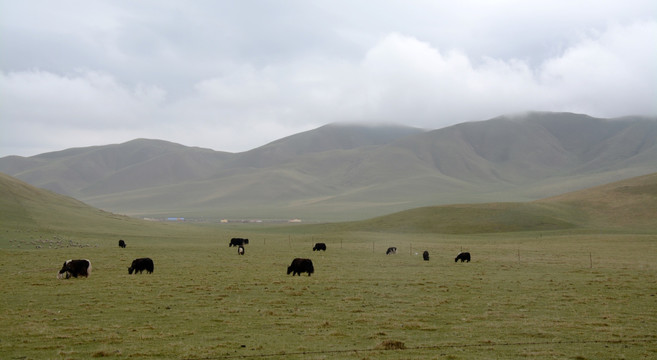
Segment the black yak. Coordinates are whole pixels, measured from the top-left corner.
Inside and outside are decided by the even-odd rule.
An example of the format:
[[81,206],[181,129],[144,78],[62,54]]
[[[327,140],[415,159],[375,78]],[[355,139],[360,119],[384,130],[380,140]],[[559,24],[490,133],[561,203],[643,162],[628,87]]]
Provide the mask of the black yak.
[[460,252],[455,259],[455,262],[458,262],[460,259],[461,261],[462,262],[470,262],[471,258],[471,256],[469,252]]
[[288,276],[292,272],[293,276],[298,274],[299,276],[304,272],[308,273],[308,276],[311,276],[312,273],[314,273],[314,269],[312,261],[309,259],[299,258],[295,258],[287,269]]
[[135,273],[136,274],[137,272],[142,273],[145,269],[149,274],[153,272],[154,268],[154,264],[152,259],[148,258],[139,258],[134,260],[133,259],[132,265],[128,268],[129,274]]
[[229,247],[242,245],[249,244],[249,240],[248,239],[240,238],[232,238],[229,244]]
[[429,253],[428,251],[424,251],[423,253],[423,257],[424,261],[429,261]]
[[326,251],[326,244],[324,243],[316,243],[313,248],[313,251],[318,251],[323,250],[321,251]]

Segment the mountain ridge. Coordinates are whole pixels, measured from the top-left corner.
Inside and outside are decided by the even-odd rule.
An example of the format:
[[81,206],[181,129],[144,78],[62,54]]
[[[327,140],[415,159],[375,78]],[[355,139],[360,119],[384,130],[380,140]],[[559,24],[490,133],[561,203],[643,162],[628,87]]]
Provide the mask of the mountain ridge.
[[74,197],[99,208],[135,216],[166,216],[244,218],[305,218],[333,220],[361,219],[416,207],[455,203],[534,200],[613,181],[654,172],[657,167],[657,119],[638,117],[600,119],[581,114],[530,112],[475,122],[464,123],[430,131],[397,125],[367,126],[348,124],[332,124],[284,138],[245,152],[232,153],[189,147],[160,140],[138,139],[120,144],[71,149],[24,158],[12,156],[0,159],[0,171],[39,187]]

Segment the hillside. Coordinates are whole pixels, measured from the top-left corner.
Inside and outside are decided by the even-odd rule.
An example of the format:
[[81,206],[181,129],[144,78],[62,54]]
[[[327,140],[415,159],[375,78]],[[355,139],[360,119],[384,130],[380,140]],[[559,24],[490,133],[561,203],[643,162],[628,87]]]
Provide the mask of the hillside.
[[39,187],[84,200],[87,195],[111,194],[127,190],[133,190],[208,178],[227,158],[227,154],[206,149],[193,148],[158,140],[137,139],[123,144],[71,149],[38,155],[23,161],[17,157],[2,158],[7,159],[9,164],[5,170],[4,162],[0,162],[1,171]]
[[505,202],[526,202],[654,172],[657,167],[657,120],[634,117],[615,119],[599,119],[579,114],[534,112],[512,116],[504,116],[484,121],[465,123],[430,131],[398,126],[329,125],[285,138],[243,153],[228,153],[189,147],[158,140],[136,140],[121,144],[72,149],[25,158],[13,156],[0,159],[0,171],[39,187],[77,198],[98,208],[133,216],[164,217],[298,219],[319,221],[339,221],[369,218],[402,210],[443,204]]
[[421,129],[411,127],[394,125],[373,125],[369,126],[353,124],[329,124],[313,130],[304,132],[280,139],[252,150],[237,154],[230,167],[275,167],[303,156],[339,150],[350,150],[360,148],[385,145],[401,138],[422,133]]
[[[657,173],[648,175],[531,202],[519,203],[497,203],[449,205],[417,208],[361,221],[309,225],[313,229],[322,232],[366,231],[394,233],[474,234],[527,231],[544,231],[578,229],[638,231],[657,231]],[[177,229],[175,225],[138,220],[98,210],[74,199],[37,188],[0,173],[0,209],[4,215],[0,219],[0,225],[5,232],[4,238],[35,238],[66,234],[70,232],[77,234],[85,233],[92,237],[101,234],[111,234],[117,237],[136,234],[143,238],[147,232],[152,237],[166,237],[176,233],[189,238],[192,228]]]
[[[138,234],[140,238],[153,236],[161,239],[179,232],[173,224],[163,224],[145,221],[111,213],[94,208],[72,198],[34,187],[0,172],[0,227],[3,231],[0,241],[0,248],[9,240],[18,239],[47,239],[67,237],[71,235],[75,237],[78,243],[91,240],[105,233],[117,238]],[[79,238],[81,234],[85,235],[83,239]]]
[[[418,208],[366,220],[335,225],[335,229],[357,231],[372,231],[406,233],[428,233],[461,234],[579,229],[649,231],[657,231],[657,172],[649,175],[642,176],[536,201],[523,203],[499,203],[450,205]],[[334,225],[324,225],[329,231]]]
[[604,227],[629,227],[653,229],[657,228],[657,173],[633,178],[571,193],[561,195],[537,201],[534,203],[543,206],[547,206],[558,211],[568,210],[575,211],[582,220],[591,226]]

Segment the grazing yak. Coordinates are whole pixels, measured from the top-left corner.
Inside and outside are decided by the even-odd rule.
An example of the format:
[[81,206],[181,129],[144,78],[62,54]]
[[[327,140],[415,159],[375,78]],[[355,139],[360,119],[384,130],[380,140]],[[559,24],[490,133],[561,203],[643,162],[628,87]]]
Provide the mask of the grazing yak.
[[132,264],[128,269],[129,274],[135,273],[136,274],[137,272],[142,273],[145,269],[149,274],[153,272],[154,268],[154,264],[152,259],[148,258],[139,258],[134,260],[133,260]]
[[458,260],[461,260],[461,262],[470,262],[471,258],[471,256],[469,252],[460,252],[455,259],[455,262],[458,262]]
[[397,248],[395,247],[389,247],[386,252],[386,255],[392,254],[396,254],[397,250]]
[[90,261],[86,259],[82,259],[78,260],[68,260],[64,262],[63,266],[56,277],[59,279],[65,278],[68,279],[71,277],[77,278],[79,276],[88,277],[89,273],[91,272],[92,268]]
[[248,239],[240,238],[232,238],[229,244],[229,247],[235,246],[239,246],[244,245],[249,243],[249,241]]
[[241,245],[239,245],[238,250],[238,254],[240,255],[244,255],[244,247]]
[[124,240],[119,240],[119,242],[118,243],[120,248],[126,248],[126,244]]
[[424,251],[423,253],[423,257],[424,261],[429,261],[429,253],[428,251]]
[[309,277],[314,271],[313,262],[309,259],[301,258],[295,258],[287,269],[287,274],[293,273],[293,276],[298,274],[300,276],[302,272],[307,272]]
[[326,244],[324,243],[316,243],[313,248],[313,251],[318,251],[323,250],[321,251],[326,251]]

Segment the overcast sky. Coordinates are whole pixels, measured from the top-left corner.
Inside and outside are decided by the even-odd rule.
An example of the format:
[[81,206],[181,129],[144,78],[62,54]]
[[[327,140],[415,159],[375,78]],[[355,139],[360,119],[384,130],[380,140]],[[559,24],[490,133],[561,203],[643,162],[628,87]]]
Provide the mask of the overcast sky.
[[530,110],[579,112],[598,117],[617,117],[627,115],[657,115],[657,5],[654,0],[638,1],[573,0],[517,1],[386,0],[168,1],[158,0],[100,1],[0,0],[0,157],[10,155],[27,156],[74,147],[120,143],[137,138],[150,138],[232,152],[248,150],[285,136],[334,122],[395,123],[430,129]]

